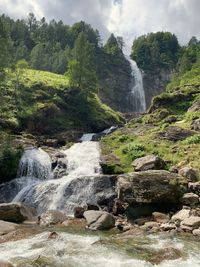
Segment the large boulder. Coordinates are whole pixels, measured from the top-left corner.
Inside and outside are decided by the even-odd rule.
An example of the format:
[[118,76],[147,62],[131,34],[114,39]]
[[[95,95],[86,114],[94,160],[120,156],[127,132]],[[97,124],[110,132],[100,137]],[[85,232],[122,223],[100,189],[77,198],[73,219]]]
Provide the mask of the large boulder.
[[187,186],[186,179],[177,174],[162,170],[150,170],[152,171],[135,172],[118,176],[117,189],[119,199],[130,204],[165,204],[169,205],[170,204],[174,204],[178,203],[180,197],[182,196],[183,192],[187,190]]
[[63,213],[57,210],[49,210],[44,213],[43,212],[39,218],[39,224],[42,226],[49,226],[63,223],[67,218],[67,216]]
[[18,225],[14,223],[8,222],[1,220],[0,221],[0,235],[3,235],[13,231],[15,231],[18,226]]
[[190,216],[190,217],[183,220],[181,224],[185,226],[191,227],[192,229],[196,229],[200,227],[200,217],[198,216]]
[[194,135],[198,133],[197,132],[190,130],[182,128],[175,126],[172,126],[168,127],[165,131],[160,133],[159,135],[162,137],[171,141],[177,141],[186,139],[186,138]]
[[153,212],[152,215],[153,218],[156,222],[161,223],[167,223],[169,220],[170,219],[168,214],[166,214],[159,212]]
[[149,156],[142,157],[135,160],[134,160],[132,164],[135,170],[136,171],[140,171],[153,170],[159,170],[164,168],[165,164],[165,163],[162,159],[157,156],[153,155],[147,155]]
[[198,203],[199,203],[199,196],[193,193],[188,193],[184,194],[180,200],[181,203],[183,204],[192,206]]
[[87,222],[88,227],[93,230],[107,230],[114,227],[115,225],[115,221],[114,216],[107,212],[101,211],[90,210],[84,212],[84,216]]
[[19,223],[32,218],[36,216],[36,210],[33,208],[23,204],[19,203],[4,203],[0,204],[0,220],[2,220],[12,222]]
[[188,185],[189,189],[196,194],[200,195],[200,181],[196,182],[190,182]]
[[186,166],[187,167],[182,167],[179,171],[178,173],[180,173],[178,174],[186,178],[190,181],[194,182],[197,181],[198,177],[198,173],[197,172],[194,168]]
[[179,211],[174,215],[172,216],[171,220],[172,222],[176,222],[176,221],[180,222],[190,217],[191,212],[190,209],[183,209]]

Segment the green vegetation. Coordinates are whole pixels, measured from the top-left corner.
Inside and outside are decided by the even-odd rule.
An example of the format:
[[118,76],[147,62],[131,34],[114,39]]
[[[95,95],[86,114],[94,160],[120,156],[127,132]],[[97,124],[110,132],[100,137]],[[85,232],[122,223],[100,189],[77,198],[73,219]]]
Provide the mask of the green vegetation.
[[146,35],[141,36],[135,40],[134,40],[132,48],[132,52],[131,57],[137,62],[138,66],[144,70],[152,70],[157,67],[162,68],[167,68],[171,69],[177,64],[178,56],[180,51],[180,47],[178,43],[177,37],[169,32],[159,32],[155,33],[150,33]]

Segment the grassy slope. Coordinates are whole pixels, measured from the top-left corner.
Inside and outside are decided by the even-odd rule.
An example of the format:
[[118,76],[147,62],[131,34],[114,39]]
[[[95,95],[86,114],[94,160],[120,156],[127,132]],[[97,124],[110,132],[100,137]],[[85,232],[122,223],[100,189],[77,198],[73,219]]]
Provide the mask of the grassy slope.
[[[113,166],[113,172],[119,171],[126,172],[133,170],[131,164],[134,159],[149,154],[155,154],[167,161],[167,169],[176,164],[191,165],[200,171],[200,134],[196,134],[195,136],[186,138],[185,140],[176,142],[167,140],[159,137],[159,133],[165,130],[170,126],[176,126],[188,129],[191,129],[191,124],[194,118],[200,118],[200,111],[196,112],[187,112],[187,109],[195,102],[200,99],[200,68],[194,68],[189,72],[188,72],[180,78],[178,83],[172,82],[168,87],[168,91],[154,98],[149,113],[138,119],[134,119],[127,124],[124,128],[118,130],[111,135],[104,138],[101,143],[102,151],[104,155],[108,158],[107,164]],[[162,114],[168,114],[167,117],[174,116],[177,121],[172,123],[167,122],[167,118]],[[119,163],[117,167],[113,165],[113,157],[116,161],[117,156]]]
[[122,120],[120,115],[101,103],[97,96],[89,99],[87,104],[82,99],[78,90],[73,90],[68,86],[68,77],[43,71],[27,70],[22,74],[20,75],[19,84],[17,87],[17,78],[15,73],[11,73],[8,69],[5,81],[0,88],[0,95],[2,104],[0,108],[0,126],[5,129],[22,130],[35,133],[50,134],[71,129],[79,129],[85,131],[90,130],[97,131],[114,124],[119,124]]

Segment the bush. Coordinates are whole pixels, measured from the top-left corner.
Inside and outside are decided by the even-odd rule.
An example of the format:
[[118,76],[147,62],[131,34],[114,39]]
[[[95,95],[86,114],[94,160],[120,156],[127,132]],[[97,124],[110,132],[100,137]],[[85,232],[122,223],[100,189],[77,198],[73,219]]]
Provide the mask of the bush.
[[122,150],[122,153],[125,154],[126,154],[132,159],[130,160],[134,160],[141,157],[145,156],[145,151],[144,153],[145,148],[144,146],[136,144],[130,144],[126,145]]

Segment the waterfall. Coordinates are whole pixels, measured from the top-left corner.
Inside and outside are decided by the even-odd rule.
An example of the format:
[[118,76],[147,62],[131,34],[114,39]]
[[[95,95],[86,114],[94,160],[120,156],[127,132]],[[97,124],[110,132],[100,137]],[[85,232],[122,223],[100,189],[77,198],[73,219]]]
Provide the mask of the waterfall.
[[[101,172],[100,161],[100,150],[98,142],[87,141],[85,142],[75,144],[70,148],[61,152],[66,155],[68,162],[67,170],[68,174],[58,179],[38,180],[36,184],[31,184],[22,189],[13,200],[14,201],[23,202],[31,205],[37,208],[38,213],[41,213],[46,210],[51,209],[55,209],[63,211],[72,216],[74,207],[78,205],[86,205],[88,202],[96,204],[94,189],[95,177],[99,176]],[[21,161],[24,163],[19,166],[24,166],[26,162],[30,163],[36,151],[30,151],[23,156]],[[39,158],[42,164],[36,166],[40,168],[44,162],[44,167],[48,165],[41,153]],[[39,170],[34,172],[38,175]],[[32,156],[29,159],[28,156]],[[27,170],[26,166],[25,170]],[[28,176],[29,172],[27,172]]]
[[128,97],[128,101],[134,112],[145,112],[146,110],[146,105],[145,94],[143,85],[143,81],[142,74],[140,70],[137,65],[137,63],[128,56],[126,56],[126,57],[130,64],[131,68],[132,81],[131,82],[131,91],[129,96]]
[[20,161],[18,172],[18,177],[32,177],[37,178],[42,180],[51,178],[51,160],[48,154],[43,150],[39,148],[30,148],[26,150],[25,151]]

